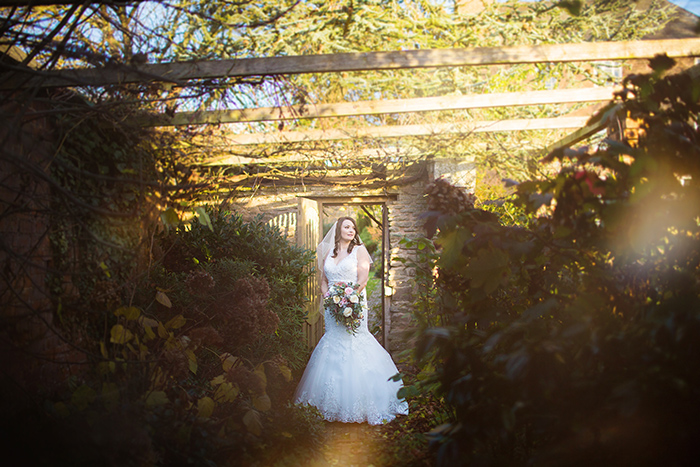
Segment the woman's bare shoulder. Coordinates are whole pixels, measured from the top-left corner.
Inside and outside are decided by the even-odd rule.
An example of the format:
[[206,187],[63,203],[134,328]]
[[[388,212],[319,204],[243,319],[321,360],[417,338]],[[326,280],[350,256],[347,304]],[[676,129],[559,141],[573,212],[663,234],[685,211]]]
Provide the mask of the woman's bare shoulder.
[[370,257],[369,253],[367,249],[364,244],[362,244],[357,247],[358,254],[361,258],[362,257],[369,259]]

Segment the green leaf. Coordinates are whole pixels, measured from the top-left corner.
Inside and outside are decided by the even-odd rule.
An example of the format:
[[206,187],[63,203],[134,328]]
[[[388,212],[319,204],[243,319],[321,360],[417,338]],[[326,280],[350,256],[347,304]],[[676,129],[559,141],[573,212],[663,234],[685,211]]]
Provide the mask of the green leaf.
[[108,408],[112,408],[116,407],[119,402],[120,394],[118,386],[115,383],[103,382],[101,396],[105,404]]
[[199,206],[195,207],[194,211],[198,219],[201,224],[207,226],[213,233],[214,229],[210,217],[203,206]]
[[180,221],[176,211],[170,207],[165,210],[166,211],[161,212],[161,219],[167,230],[171,228],[175,228],[179,225]]
[[573,16],[577,16],[581,14],[583,3],[581,0],[561,0],[555,5],[566,10]]
[[65,403],[61,402],[58,402],[54,404],[54,410],[57,415],[62,418],[67,418],[70,414],[70,412],[68,408]]
[[397,395],[399,399],[403,399],[413,397],[420,395],[420,391],[413,385],[402,387],[398,391]]
[[109,271],[108,266],[104,263],[106,262],[100,262],[99,267],[100,265],[100,267],[108,278],[111,278],[111,274]]
[[440,243],[443,249],[439,262],[441,267],[448,269],[456,266],[458,261],[462,261],[463,256],[462,252],[466,240],[471,237],[471,232],[460,228],[449,230],[440,236]]
[[483,249],[479,250],[476,257],[471,258],[465,272],[465,276],[471,279],[471,285],[475,288],[483,287],[485,293],[489,294],[496,290],[497,287],[508,278],[510,274],[509,257],[502,249]]
[[156,336],[153,330],[154,327],[159,327],[160,323],[154,319],[148,318],[142,315],[138,318],[138,322],[142,325],[143,328],[146,333],[146,341],[154,339]]
[[71,403],[77,407],[81,411],[87,408],[94,400],[96,396],[96,392],[90,387],[86,385],[82,385],[73,392],[71,399]]

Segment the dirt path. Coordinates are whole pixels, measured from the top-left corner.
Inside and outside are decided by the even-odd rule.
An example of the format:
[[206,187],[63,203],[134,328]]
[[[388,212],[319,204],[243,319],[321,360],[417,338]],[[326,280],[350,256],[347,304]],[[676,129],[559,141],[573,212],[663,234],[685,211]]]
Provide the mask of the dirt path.
[[[367,424],[332,422],[325,422],[324,446],[321,450],[323,458],[309,460],[308,467],[380,467],[377,463],[377,453],[381,451],[381,444],[383,440],[381,436],[381,427]],[[378,286],[368,298],[369,313],[368,318],[368,327],[378,333],[380,331],[378,314],[381,314],[381,290]]]
[[379,452],[382,439],[380,435],[380,427],[367,424],[331,422],[326,422],[326,428],[324,445],[322,449],[323,459],[317,459],[308,464],[312,467],[361,467],[376,466],[376,453]]

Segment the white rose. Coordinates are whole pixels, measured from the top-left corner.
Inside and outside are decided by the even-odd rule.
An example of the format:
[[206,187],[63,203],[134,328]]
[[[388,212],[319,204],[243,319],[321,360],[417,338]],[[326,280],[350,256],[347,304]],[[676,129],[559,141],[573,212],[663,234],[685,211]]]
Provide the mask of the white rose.
[[338,304],[340,301],[340,297],[338,296],[334,296],[333,298],[333,302],[336,304]]
[[355,294],[353,294],[350,298],[350,302],[354,303],[358,303],[359,301],[359,297]]
[[343,312],[343,314],[345,317],[349,317],[351,316],[353,311],[351,307],[346,307]]

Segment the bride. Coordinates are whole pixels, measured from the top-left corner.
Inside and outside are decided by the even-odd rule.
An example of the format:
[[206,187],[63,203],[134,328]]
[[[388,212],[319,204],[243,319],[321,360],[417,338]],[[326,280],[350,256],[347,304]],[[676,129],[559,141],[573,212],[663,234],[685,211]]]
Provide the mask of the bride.
[[395,418],[396,414],[408,414],[408,403],[398,399],[397,392],[402,386],[402,382],[389,380],[398,372],[392,358],[370,333],[367,326],[367,304],[365,288],[368,281],[371,257],[359,238],[355,221],[348,217],[340,217],[317,248],[318,265],[322,272],[321,289],[325,297],[329,289],[329,284],[340,282],[358,283],[363,312],[363,317],[355,334],[348,332],[344,324],[337,323],[328,309],[324,309],[325,333],[314,350],[294,396],[295,403],[316,406],[326,420],[346,422],[367,422],[373,425],[385,423]]

